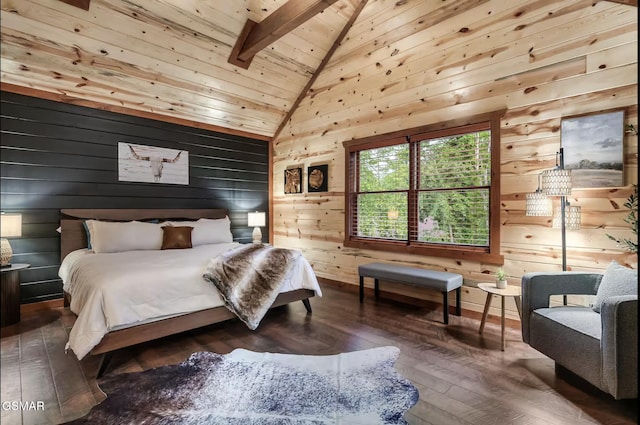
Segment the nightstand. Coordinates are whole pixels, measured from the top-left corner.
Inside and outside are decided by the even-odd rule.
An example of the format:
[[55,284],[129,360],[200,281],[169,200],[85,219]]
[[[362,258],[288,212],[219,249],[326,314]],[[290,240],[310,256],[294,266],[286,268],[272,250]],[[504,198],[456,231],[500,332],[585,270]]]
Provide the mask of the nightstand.
[[29,268],[31,264],[19,263],[15,263],[6,267],[0,268],[1,277],[0,284],[0,328],[20,322],[20,271]]

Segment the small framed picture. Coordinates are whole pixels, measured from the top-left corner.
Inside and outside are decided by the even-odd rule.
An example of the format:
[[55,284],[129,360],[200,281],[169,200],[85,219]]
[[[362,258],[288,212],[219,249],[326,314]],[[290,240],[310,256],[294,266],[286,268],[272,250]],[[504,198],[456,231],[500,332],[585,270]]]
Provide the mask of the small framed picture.
[[289,194],[302,193],[302,168],[292,168],[284,170],[284,193]]
[[308,192],[326,192],[328,189],[328,164],[322,164],[324,165],[309,166],[307,171],[308,171],[307,177],[308,185]]

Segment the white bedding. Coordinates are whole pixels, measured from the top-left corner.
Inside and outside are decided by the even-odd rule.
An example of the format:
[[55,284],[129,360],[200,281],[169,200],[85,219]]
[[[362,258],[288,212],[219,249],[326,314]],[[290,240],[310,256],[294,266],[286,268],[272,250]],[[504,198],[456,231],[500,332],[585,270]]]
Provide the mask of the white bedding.
[[[135,251],[97,254],[87,249],[74,251],[65,257],[59,271],[64,290],[70,294],[72,299],[70,308],[78,316],[71,331],[67,348],[71,348],[79,360],[91,351],[109,331],[153,320],[225,305],[215,287],[203,279],[206,266],[210,259],[232,248],[237,247],[239,243],[222,243],[198,246],[190,249]],[[283,284],[280,293],[302,288],[314,290],[317,296],[322,296],[315,274],[307,260],[301,256],[289,280]]]

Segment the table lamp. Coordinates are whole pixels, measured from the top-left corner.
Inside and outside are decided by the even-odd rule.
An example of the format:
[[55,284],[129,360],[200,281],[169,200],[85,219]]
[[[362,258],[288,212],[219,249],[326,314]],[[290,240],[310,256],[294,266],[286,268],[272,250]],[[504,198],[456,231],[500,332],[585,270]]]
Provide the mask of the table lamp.
[[253,243],[262,243],[262,235],[260,227],[265,226],[266,219],[266,215],[264,212],[260,212],[256,211],[257,212],[252,212],[248,213],[248,227],[254,227],[252,235],[253,239]]
[[13,252],[7,237],[20,237],[22,228],[22,218],[21,214],[15,214],[2,213],[0,216],[0,249],[1,247],[0,264],[1,267],[10,267],[10,263],[13,253]]

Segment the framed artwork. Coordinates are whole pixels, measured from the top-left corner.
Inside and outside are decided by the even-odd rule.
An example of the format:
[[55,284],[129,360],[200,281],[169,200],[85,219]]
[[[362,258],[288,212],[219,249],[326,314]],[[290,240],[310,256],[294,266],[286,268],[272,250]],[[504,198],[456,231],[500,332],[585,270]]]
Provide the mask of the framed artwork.
[[287,194],[302,193],[302,168],[293,168],[291,169],[286,169],[284,172],[284,193]]
[[178,150],[119,142],[118,145],[118,179],[121,181],[159,183],[180,184],[185,185],[189,185],[189,155],[188,151]]
[[623,161],[624,110],[617,110],[601,113],[564,118],[561,122],[561,144],[563,148],[565,169],[572,169],[572,187],[577,188],[612,187],[624,186]]
[[309,166],[307,172],[308,192],[326,192],[328,189],[328,164],[322,164],[324,165]]

